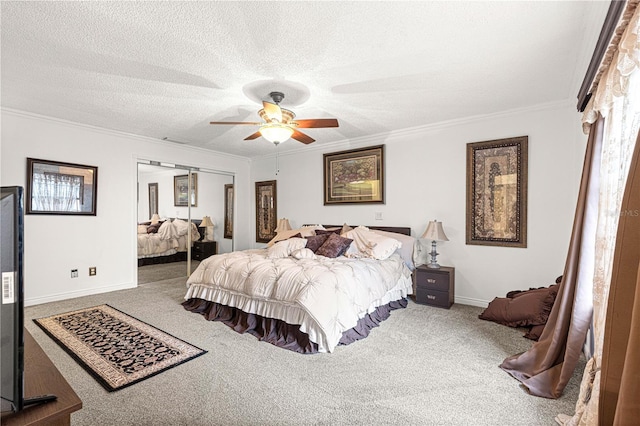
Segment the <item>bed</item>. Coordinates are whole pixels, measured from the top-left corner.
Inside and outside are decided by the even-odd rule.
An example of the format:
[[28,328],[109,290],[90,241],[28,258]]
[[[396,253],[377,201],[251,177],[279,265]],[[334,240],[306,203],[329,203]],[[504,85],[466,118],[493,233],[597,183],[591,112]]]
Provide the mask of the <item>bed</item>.
[[412,294],[413,247],[415,240],[410,234],[410,228],[385,228],[380,230],[375,227],[333,227],[318,225],[280,233],[265,249],[254,249],[216,255],[203,260],[188,280],[183,305],[186,310],[203,315],[207,320],[221,321],[240,333],[248,332],[266,342],[300,353],[333,352],[338,345],[348,344],[368,336],[370,330],[389,317],[392,310],[406,307],[408,294]]
[[[138,266],[179,261],[184,261],[187,259],[188,229],[188,221],[183,219],[168,219],[153,224],[149,222],[138,224],[137,229],[137,242]],[[201,234],[198,227],[200,220],[192,220],[191,229],[191,242],[197,241],[201,239]]]

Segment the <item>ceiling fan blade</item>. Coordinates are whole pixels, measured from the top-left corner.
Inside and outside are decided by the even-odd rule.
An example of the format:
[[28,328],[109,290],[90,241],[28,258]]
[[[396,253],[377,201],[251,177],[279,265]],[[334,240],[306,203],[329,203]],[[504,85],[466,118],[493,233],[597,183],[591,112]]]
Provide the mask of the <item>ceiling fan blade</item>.
[[307,135],[299,131],[294,129],[294,131],[291,137],[292,138],[296,140],[305,144],[309,144],[315,141],[314,139]]
[[263,101],[263,107],[266,114],[272,121],[275,120],[280,123],[282,122],[282,112],[280,107],[276,104],[265,101]]
[[258,131],[253,134],[245,138],[244,140],[252,140],[256,139],[261,136],[261,135],[260,131]]
[[210,122],[210,124],[215,125],[261,125],[264,123],[256,122]]
[[335,127],[339,127],[338,120],[336,119],[304,119],[300,120],[294,120],[298,128],[322,128]]

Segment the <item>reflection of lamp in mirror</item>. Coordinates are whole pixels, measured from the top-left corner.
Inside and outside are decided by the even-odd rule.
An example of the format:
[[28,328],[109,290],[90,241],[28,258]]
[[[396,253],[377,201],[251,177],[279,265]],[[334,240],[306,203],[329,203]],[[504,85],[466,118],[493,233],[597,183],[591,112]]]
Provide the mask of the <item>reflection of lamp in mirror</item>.
[[282,231],[290,230],[292,229],[288,219],[284,218],[282,218],[278,220],[278,223],[276,229],[274,230],[277,234],[278,233]]
[[156,224],[159,223],[160,219],[160,216],[156,213],[154,213],[150,219],[152,224]]
[[213,229],[215,225],[214,223],[209,216],[204,216],[199,226],[205,228],[205,234],[204,241],[213,241]]
[[420,238],[428,239],[432,239],[432,249],[430,253],[431,258],[431,262],[427,266],[428,268],[432,268],[436,269],[441,267],[436,261],[436,258],[438,254],[436,250],[436,241],[449,241],[444,231],[442,226],[442,222],[439,222],[436,220],[430,221],[425,231]]

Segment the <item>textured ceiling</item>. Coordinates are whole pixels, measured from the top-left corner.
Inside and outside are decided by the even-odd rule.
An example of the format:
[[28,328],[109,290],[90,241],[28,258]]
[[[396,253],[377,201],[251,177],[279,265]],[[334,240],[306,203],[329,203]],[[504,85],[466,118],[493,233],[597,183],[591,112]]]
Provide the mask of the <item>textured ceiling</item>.
[[[304,129],[307,134],[323,144],[455,119],[557,101],[574,100],[608,8],[608,1],[392,2],[56,2],[1,1],[1,105],[5,107],[149,137],[186,142],[194,146],[250,157],[273,153],[274,146],[262,138],[251,141],[242,140],[258,129],[250,126],[211,126],[209,121],[258,121],[259,101],[278,88],[286,94],[281,105],[294,111],[299,119],[337,117],[341,126],[336,129]],[[304,145],[292,140],[281,145],[281,150],[300,149]]]

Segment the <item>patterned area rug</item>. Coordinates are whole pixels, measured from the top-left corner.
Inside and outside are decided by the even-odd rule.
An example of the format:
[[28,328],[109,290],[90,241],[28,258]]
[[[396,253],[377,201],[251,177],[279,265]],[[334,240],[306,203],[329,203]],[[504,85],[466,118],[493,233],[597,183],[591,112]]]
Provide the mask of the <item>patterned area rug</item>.
[[108,305],[101,305],[33,320],[40,327],[74,358],[109,391],[115,391],[141,381],[161,372],[202,355],[207,352],[126,314]]

